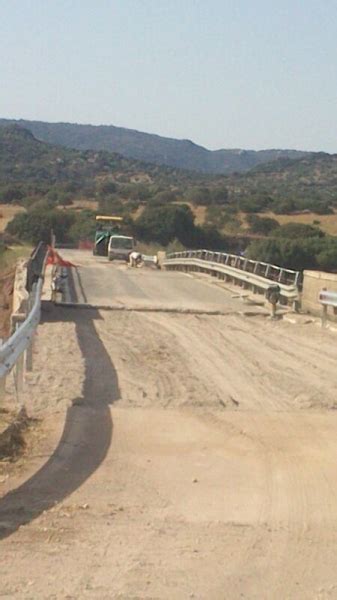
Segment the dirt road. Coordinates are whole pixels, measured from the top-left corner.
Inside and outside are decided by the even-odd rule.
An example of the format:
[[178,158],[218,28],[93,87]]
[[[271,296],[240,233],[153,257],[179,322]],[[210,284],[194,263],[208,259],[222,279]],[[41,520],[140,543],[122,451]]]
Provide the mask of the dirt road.
[[[44,418],[25,458],[14,468],[3,467],[0,476],[0,593],[4,598],[55,599],[242,599],[337,599],[336,547],[337,543],[337,422],[337,335],[312,325],[268,321],[264,316],[242,317],[242,303],[219,290],[230,314],[222,316],[106,311],[59,308],[45,314],[39,332],[34,372],[27,382],[26,400],[33,414]],[[194,302],[202,303],[208,292],[212,304],[212,285],[193,282]],[[205,286],[198,296],[195,286]]]

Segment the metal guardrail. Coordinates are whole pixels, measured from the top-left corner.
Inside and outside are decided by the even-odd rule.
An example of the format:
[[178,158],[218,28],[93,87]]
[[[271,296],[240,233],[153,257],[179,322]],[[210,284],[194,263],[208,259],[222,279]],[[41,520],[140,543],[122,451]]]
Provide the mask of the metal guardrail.
[[35,282],[36,284],[39,278],[43,274],[45,265],[45,260],[48,250],[48,245],[44,242],[40,242],[33,251],[28,261],[27,266],[27,279],[26,288],[29,293],[32,289]]
[[166,258],[163,262],[163,266],[168,269],[182,269],[202,271],[212,273],[224,278],[232,279],[235,282],[239,281],[247,287],[251,286],[257,290],[266,291],[271,285],[276,283],[279,284],[281,297],[294,301],[298,300],[299,294],[299,288],[301,281],[301,272],[283,268],[267,263],[248,259],[242,256],[220,252],[215,252],[204,250],[190,250],[186,251],[168,254]]
[[156,266],[158,266],[158,259],[156,255],[149,255],[141,254],[142,261],[145,263],[152,264]]
[[41,298],[43,283],[43,277],[49,252],[47,244],[40,243],[33,252],[27,264],[27,282],[26,286],[29,293],[28,306],[28,314],[16,314],[12,316],[15,331],[0,347],[0,394],[5,395],[5,381],[6,377],[14,367],[16,367],[15,378],[16,390],[18,394],[22,389],[25,364],[25,352],[26,354],[26,370],[32,370],[33,338],[41,316]]
[[18,359],[30,346],[38,324],[40,320],[41,310],[41,297],[43,282],[43,278],[41,277],[36,285],[35,284],[31,293],[30,299],[32,307],[26,319],[21,324],[17,323],[15,332],[12,335],[0,348],[0,379],[9,373],[16,363]]
[[322,327],[325,327],[328,319],[328,308],[330,305],[333,309],[334,316],[337,314],[337,292],[322,289],[319,294],[319,301],[322,306],[322,310],[321,321]]
[[326,290],[322,290],[319,294],[319,300],[322,305],[337,307],[337,292],[330,291]]

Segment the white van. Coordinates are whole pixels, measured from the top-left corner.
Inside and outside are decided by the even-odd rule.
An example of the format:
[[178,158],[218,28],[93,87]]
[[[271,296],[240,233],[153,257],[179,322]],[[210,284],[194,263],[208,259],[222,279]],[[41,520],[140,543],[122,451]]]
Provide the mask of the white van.
[[135,249],[135,241],[133,237],[124,236],[120,235],[111,235],[108,246],[108,261],[117,260],[123,260],[128,261],[130,253]]

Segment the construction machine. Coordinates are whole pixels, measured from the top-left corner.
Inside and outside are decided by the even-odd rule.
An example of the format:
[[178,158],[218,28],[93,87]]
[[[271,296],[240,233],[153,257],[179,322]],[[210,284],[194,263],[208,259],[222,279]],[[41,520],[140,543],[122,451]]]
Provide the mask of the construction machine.
[[121,229],[123,218],[115,216],[107,216],[98,215],[96,218],[96,226],[95,239],[93,251],[94,255],[104,256],[108,256],[108,247],[111,236],[121,234]]

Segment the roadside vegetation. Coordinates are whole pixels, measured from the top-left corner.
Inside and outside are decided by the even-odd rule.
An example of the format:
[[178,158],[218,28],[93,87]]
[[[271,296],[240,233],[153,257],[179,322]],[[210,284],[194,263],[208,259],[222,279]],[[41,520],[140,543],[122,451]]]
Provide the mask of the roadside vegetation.
[[281,160],[257,167],[245,174],[223,175],[208,175],[145,163],[105,151],[79,151],[53,146],[37,141],[31,133],[17,126],[0,129],[0,204],[11,207],[13,219],[3,218],[6,233],[25,243],[34,244],[40,240],[50,241],[51,229],[60,243],[75,244],[82,240],[93,240],[96,214],[116,215],[123,216],[126,227],[143,244],[165,247],[204,247],[235,252],[244,251],[248,257],[272,262],[290,268],[298,269],[309,268],[337,271],[337,238],[329,233],[337,233],[337,157],[323,154],[308,156],[299,160]]

